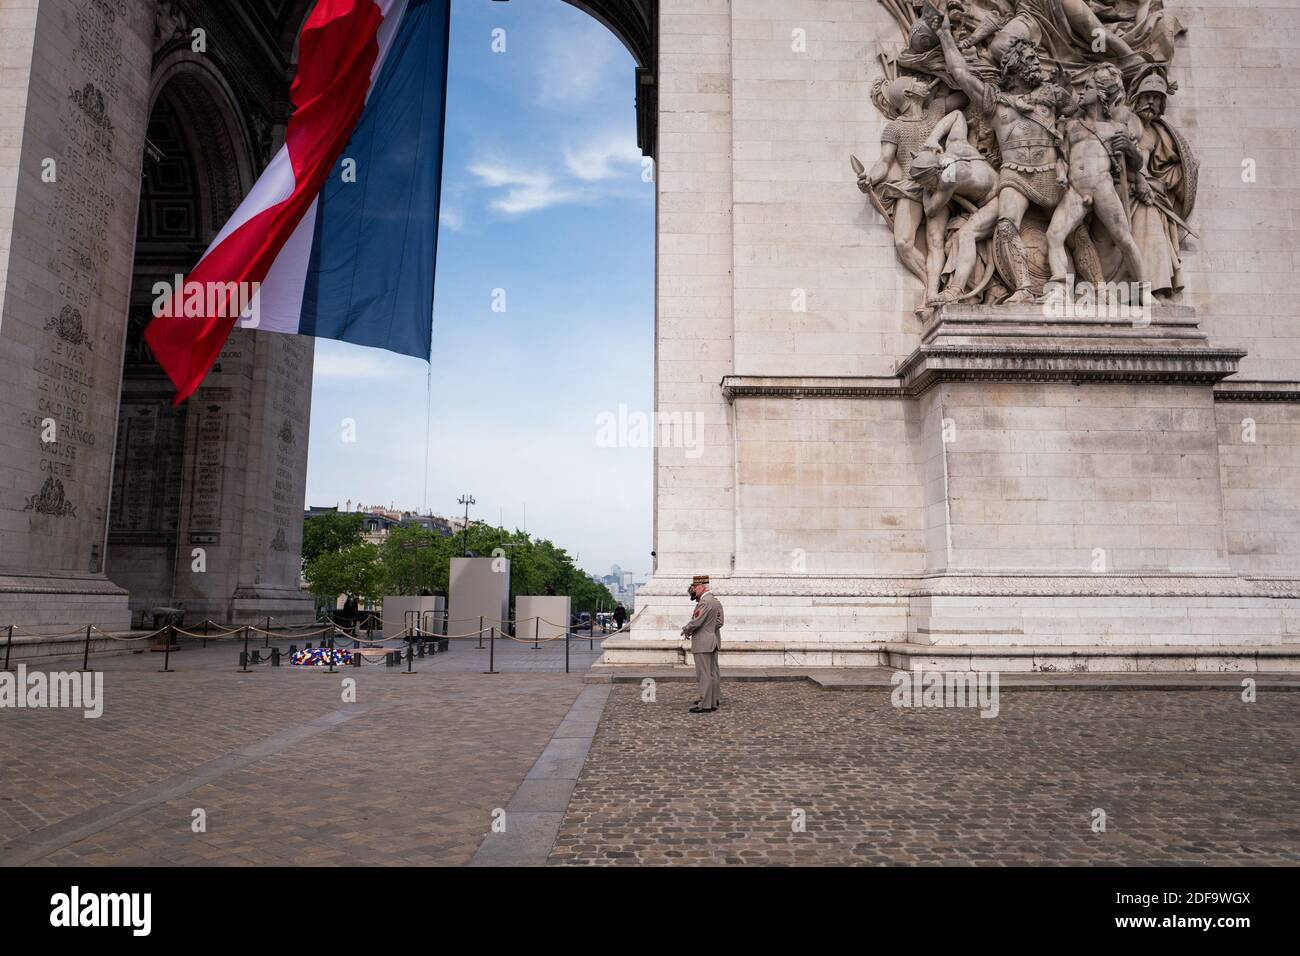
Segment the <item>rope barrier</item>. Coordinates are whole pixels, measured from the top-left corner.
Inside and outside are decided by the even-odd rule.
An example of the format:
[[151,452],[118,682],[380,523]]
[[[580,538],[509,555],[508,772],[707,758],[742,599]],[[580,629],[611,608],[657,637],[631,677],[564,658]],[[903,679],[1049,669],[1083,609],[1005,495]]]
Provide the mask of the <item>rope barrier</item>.
[[[589,627],[588,635],[583,635],[569,627],[535,615],[528,618],[496,619],[481,617],[480,629],[460,634],[441,634],[416,625],[407,625],[399,634],[374,640],[363,638],[336,624],[318,626],[322,623],[287,626],[279,630],[259,628],[255,625],[243,625],[212,632],[210,627],[222,628],[209,618],[203,621],[204,633],[191,632],[175,625],[166,625],[149,633],[133,635],[110,633],[94,625],[87,625],[85,631],[47,638],[52,641],[78,639],[85,640],[85,660],[88,661],[92,632],[106,638],[125,643],[151,640],[169,632],[168,650],[180,644],[179,637],[217,641],[235,636],[246,644],[252,634],[265,636],[269,645],[270,638],[305,638],[329,634],[334,638],[351,641],[358,647],[382,647],[392,642],[405,641],[409,646],[418,638],[422,640],[478,640],[481,649],[483,634],[500,630],[502,638],[517,643],[538,645],[559,640],[594,640],[594,618]],[[533,621],[560,629],[561,633],[546,638],[513,636],[506,632],[504,624]],[[647,608],[641,607],[619,629],[601,634],[602,638],[627,631]],[[355,656],[360,663],[385,664],[389,656],[372,661],[363,653]],[[14,632],[27,629],[13,624],[7,626],[10,644]],[[377,621],[382,627],[382,619],[372,613],[368,616],[370,627]],[[446,619],[439,622],[445,627],[451,623],[474,619]],[[269,656],[264,660],[258,658],[257,664],[271,664],[273,659]],[[352,630],[360,631],[360,622],[352,624]],[[566,648],[566,672],[568,656]]]
[[[117,635],[104,631],[96,626],[91,625],[92,630],[107,638],[123,642],[131,642],[151,639],[159,635],[165,633],[168,629],[168,625],[162,628],[149,634],[132,637]],[[79,637],[83,635],[78,634]]]

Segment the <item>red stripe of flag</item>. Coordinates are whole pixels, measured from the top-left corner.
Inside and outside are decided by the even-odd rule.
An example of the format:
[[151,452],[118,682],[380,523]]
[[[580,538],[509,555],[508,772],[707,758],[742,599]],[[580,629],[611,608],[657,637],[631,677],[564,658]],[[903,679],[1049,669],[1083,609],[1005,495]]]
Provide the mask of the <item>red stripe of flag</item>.
[[[287,199],[258,213],[223,239],[191,272],[185,284],[199,283],[205,291],[213,283],[262,283],[274,261],[314,201],[361,116],[378,52],[377,32],[383,17],[374,0],[319,0],[302,28],[299,46],[299,66],[289,94],[295,109],[287,125],[285,141],[295,178],[294,190]],[[176,405],[196,390],[216,359],[238,317],[238,304],[231,308],[231,296],[223,291],[215,303],[217,315],[207,315],[208,297],[204,294],[204,315],[185,317],[182,294],[173,300],[171,316],[156,316],[146,329],[145,338],[158,361],[177,388]]]

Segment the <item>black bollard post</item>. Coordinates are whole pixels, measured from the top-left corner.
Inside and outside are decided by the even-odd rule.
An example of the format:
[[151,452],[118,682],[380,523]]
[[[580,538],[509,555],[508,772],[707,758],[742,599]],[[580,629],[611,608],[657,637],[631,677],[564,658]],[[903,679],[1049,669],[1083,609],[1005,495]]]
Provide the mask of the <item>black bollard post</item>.
[[277,647],[271,649],[271,667],[277,667],[281,666],[281,650]]
[[92,625],[87,625],[83,657],[83,671],[88,671],[88,657],[90,648],[90,644]]
[[352,666],[356,668],[360,668],[361,664],[362,657],[359,652],[352,655],[351,662]]
[[241,654],[240,662],[242,671],[247,673],[248,669],[248,660],[249,656],[248,651],[249,636],[250,626],[245,625],[244,628],[244,648]]
[[408,644],[406,657],[407,659],[407,673],[414,673],[412,672],[414,657],[414,644]]
[[534,619],[534,650],[539,649],[539,634],[540,616],[536,616]]
[[203,625],[203,631],[202,648],[206,649],[207,638],[209,631],[209,622],[206,618]]
[[490,645],[489,649],[490,653],[489,662],[489,674],[495,674],[494,663],[495,633],[495,627],[493,626],[490,633]]
[[265,647],[270,648],[271,624],[271,616],[268,615],[266,621],[267,619],[266,636],[266,640]]
[[8,627],[8,633],[6,645],[5,660],[4,670],[7,671],[9,670],[11,652],[15,625],[11,624]]
[[482,634],[482,626],[484,618],[480,615],[478,633],[478,649],[483,649]]
[[567,628],[564,635],[565,645],[565,671],[567,675],[570,671],[570,634]]
[[171,671],[169,664],[170,649],[174,638],[174,633],[175,629],[174,625],[169,625],[165,634],[164,667],[160,672],[166,673]]

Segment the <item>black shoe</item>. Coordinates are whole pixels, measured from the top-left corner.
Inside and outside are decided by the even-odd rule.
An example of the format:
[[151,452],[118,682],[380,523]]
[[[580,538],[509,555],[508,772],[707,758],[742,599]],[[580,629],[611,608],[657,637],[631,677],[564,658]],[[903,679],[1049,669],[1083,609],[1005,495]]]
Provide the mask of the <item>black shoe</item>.
[[694,706],[688,709],[690,713],[713,713],[717,708],[705,708]]

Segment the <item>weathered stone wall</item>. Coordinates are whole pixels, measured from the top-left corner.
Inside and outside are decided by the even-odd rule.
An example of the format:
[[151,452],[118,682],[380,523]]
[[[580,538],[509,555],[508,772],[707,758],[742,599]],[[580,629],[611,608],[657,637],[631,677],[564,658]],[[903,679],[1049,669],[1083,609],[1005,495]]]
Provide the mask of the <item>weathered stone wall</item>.
[[873,41],[897,29],[877,3],[830,3],[817,0],[736,0],[732,4],[736,373],[755,375],[886,375],[919,344],[918,326],[913,314],[921,285],[897,267],[891,234],[854,186],[849,154],[871,161],[884,123],[868,98],[875,71]]
[[[1300,5],[1288,0],[1216,0],[1166,0],[1165,8],[1188,27],[1170,75],[1180,88],[1169,100],[1168,119],[1187,135],[1201,162],[1200,185],[1192,225],[1202,238],[1190,240],[1184,262],[1188,285],[1185,294],[1215,342],[1248,350],[1237,379],[1300,380],[1300,321],[1296,306],[1297,275],[1300,267],[1300,125]],[[1253,162],[1255,181],[1243,181],[1243,163]]]
[[657,165],[657,291],[656,408],[661,414],[703,415],[704,439],[700,455],[686,447],[659,447],[656,452],[655,547],[657,570],[689,573],[690,568],[730,569],[734,546],[735,466],[729,406],[723,401],[718,383],[732,368],[733,331],[732,304],[731,25],[728,0],[660,0],[659,121]]
[[1227,548],[1232,566],[1242,572],[1295,577],[1300,573],[1300,402],[1275,402],[1261,403],[1219,402],[1216,407]]
[[975,571],[1028,570],[1080,573],[1226,570],[1226,561],[1213,400],[1211,388],[1121,384],[951,383],[935,387],[943,418],[950,422],[950,439],[945,443],[951,549],[950,568]]
[[113,628],[127,624],[125,596],[102,576],[128,290],[148,93],[154,4],[145,0],[65,0],[61,2],[6,4],[3,13],[3,95],[0,130],[5,156],[0,179],[0,393],[0,606],[19,624],[54,627],[91,621]]
[[[854,185],[849,153],[873,164],[886,119],[869,101],[877,50],[902,38],[880,3],[757,0],[705,3],[661,3],[658,407],[662,412],[704,401],[735,426],[711,432],[702,458],[660,450],[656,473],[658,569],[637,600],[644,609],[631,638],[611,638],[610,660],[676,660],[675,632],[691,608],[681,593],[690,572],[709,571],[728,612],[724,664],[910,663],[871,642],[936,649],[926,666],[1180,670],[1252,667],[1280,648],[1268,668],[1294,668],[1284,650],[1300,638],[1295,566],[1300,546],[1300,426],[1294,401],[1216,403],[1214,382],[1247,352],[1236,379],[1300,380],[1300,329],[1291,298],[1300,229],[1295,101],[1300,94],[1300,6],[1168,1],[1165,9],[1188,27],[1174,60],[1167,120],[1188,137],[1201,162],[1200,187],[1184,258],[1186,312],[1167,306],[1152,328],[1117,323],[1056,329],[1030,316],[990,337],[959,319],[942,339],[921,335],[920,283],[900,265],[888,227]],[[1257,443],[1244,445],[1232,435],[1246,410],[1260,422]],[[1255,159],[1256,182],[1242,181],[1244,159]],[[1017,651],[961,656],[963,646]],[[1097,657],[1067,657],[1078,646],[1098,648]],[[939,381],[920,384],[916,368],[930,368]]]
[[919,572],[925,570],[924,489],[914,452],[921,446],[921,428],[912,414],[915,404],[904,400],[736,398],[735,406],[739,492],[737,572],[773,572],[784,574]]

